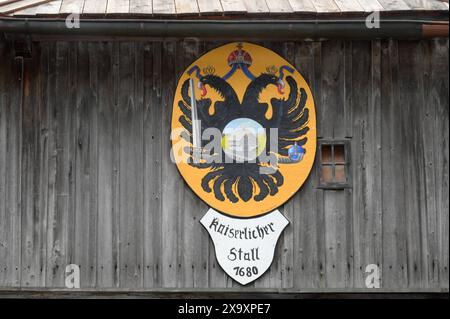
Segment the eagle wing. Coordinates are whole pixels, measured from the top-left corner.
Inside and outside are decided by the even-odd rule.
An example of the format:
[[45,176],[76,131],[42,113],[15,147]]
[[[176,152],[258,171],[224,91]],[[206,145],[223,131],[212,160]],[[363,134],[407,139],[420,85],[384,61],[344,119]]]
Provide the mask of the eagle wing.
[[[189,95],[189,88],[190,82],[188,78],[183,84],[181,89],[181,93],[182,99],[178,102],[178,106],[182,113],[178,120],[186,131],[182,136],[187,142],[192,142],[192,120],[191,113],[192,109],[191,102],[191,98]],[[201,132],[203,132],[206,128],[211,127],[212,118],[209,114],[209,109],[211,105],[211,99],[207,98],[201,98],[203,99],[196,100],[198,121],[199,119],[201,122]],[[205,142],[202,140],[202,147],[204,146]]]
[[307,141],[306,133],[309,131],[308,123],[309,117],[309,111],[306,107],[308,96],[306,92],[303,88],[298,89],[298,86],[295,80],[290,75],[285,79],[291,90],[287,99],[282,99],[272,98],[271,102],[273,110],[273,115],[269,123],[270,127],[278,127],[278,149],[277,153],[282,156],[288,156],[288,150],[295,142],[299,146],[303,146]]

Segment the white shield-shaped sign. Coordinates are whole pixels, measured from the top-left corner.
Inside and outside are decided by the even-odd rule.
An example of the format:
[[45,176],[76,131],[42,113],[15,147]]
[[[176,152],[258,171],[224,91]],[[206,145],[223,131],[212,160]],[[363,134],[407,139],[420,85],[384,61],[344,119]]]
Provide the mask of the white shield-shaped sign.
[[263,216],[247,219],[229,217],[210,208],[206,215],[201,219],[201,223],[209,233],[214,243],[217,260],[226,273],[240,284],[245,285],[259,278],[270,266],[274,257],[275,248],[279,237],[284,229],[290,222],[277,210]]

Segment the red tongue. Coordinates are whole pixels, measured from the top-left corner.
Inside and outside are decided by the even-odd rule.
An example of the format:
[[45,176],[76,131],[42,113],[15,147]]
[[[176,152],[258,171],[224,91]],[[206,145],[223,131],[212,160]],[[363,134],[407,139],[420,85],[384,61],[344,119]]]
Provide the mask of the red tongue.
[[277,84],[278,92],[280,94],[284,94],[283,87],[284,86],[280,83]]
[[202,91],[201,96],[203,97],[207,94],[207,90],[205,86],[203,85],[201,85],[201,89]]

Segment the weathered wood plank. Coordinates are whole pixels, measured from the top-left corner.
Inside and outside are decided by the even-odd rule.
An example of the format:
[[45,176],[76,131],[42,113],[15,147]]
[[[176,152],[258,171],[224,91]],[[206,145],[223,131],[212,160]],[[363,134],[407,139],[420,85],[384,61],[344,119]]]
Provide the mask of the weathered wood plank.
[[221,0],[222,7],[224,12],[224,14],[240,12],[246,12],[246,8],[242,0]]
[[147,14],[151,14],[153,13],[152,0],[130,0],[130,7],[129,12],[132,13]]
[[21,62],[13,62],[13,52],[9,46],[5,43],[0,45],[0,56],[3,62],[1,67],[4,71],[0,76],[0,145],[1,149],[0,156],[0,171],[3,173],[0,178],[0,220],[0,285],[8,287],[19,287],[21,283],[21,208],[20,204],[21,196],[21,159],[22,139],[21,135],[22,121],[21,89],[23,80],[21,73]]
[[376,0],[358,0],[358,1],[364,10],[365,11],[367,12],[380,11],[384,10],[383,6]]
[[400,87],[399,94],[400,98],[399,105],[403,105],[403,115],[401,120],[404,121],[401,134],[402,133],[403,140],[411,141],[408,143],[403,143],[401,150],[402,154],[409,154],[403,157],[404,182],[406,186],[405,193],[406,227],[408,236],[407,247],[408,286],[411,288],[418,288],[423,286],[426,272],[422,263],[423,253],[423,248],[421,242],[421,232],[423,208],[423,189],[421,185],[424,167],[423,158],[423,145],[420,140],[421,131],[420,116],[423,104],[422,77],[420,67],[422,57],[416,44],[409,42],[399,42]]
[[[349,260],[353,254],[351,241],[352,217],[349,213],[348,194],[344,191],[324,190],[319,199],[322,211],[322,219],[318,231],[323,233],[323,253],[325,257],[321,265],[326,287],[343,288],[351,285],[353,278],[352,269]],[[318,118],[320,123],[320,136],[326,139],[333,139],[342,140],[346,137],[345,118],[345,60],[345,43],[341,41],[322,42],[320,74],[318,76],[321,82],[320,104],[316,104],[316,110],[321,114]]]
[[345,117],[344,119],[345,109],[344,105],[345,103],[345,79],[344,81],[345,72],[344,68],[345,64],[345,49],[343,41],[331,41],[323,43],[322,58],[322,65],[321,76],[322,84],[321,99],[318,110],[319,116],[318,116],[321,126],[319,135],[324,138],[337,139],[341,139],[345,137]]
[[355,187],[353,191],[353,223],[354,235],[355,287],[365,287],[365,270],[368,264],[381,265],[381,213],[380,158],[380,137],[378,129],[380,125],[379,94],[379,50],[372,51],[371,42],[353,42],[353,60],[359,61],[357,65],[353,65],[353,118],[352,162],[353,183]]
[[143,183],[143,164],[142,160],[143,156],[143,76],[142,66],[143,58],[143,52],[137,50],[138,44],[130,43],[120,43],[119,85],[119,143],[120,163],[119,167],[120,227],[120,287],[142,287],[143,283]]
[[114,92],[118,89],[115,85],[118,74],[119,55],[118,54],[118,44],[106,43],[101,43],[99,50],[98,78],[103,80],[100,81],[98,91],[98,186],[97,192],[98,196],[98,248],[97,275],[98,287],[119,287],[119,243],[120,239],[119,228],[119,221],[118,217],[119,211],[117,201],[119,194],[118,176],[119,172],[118,161],[119,163],[118,140],[119,135],[118,126],[118,107],[115,101],[115,96]]
[[197,14],[199,13],[199,9],[196,0],[175,0],[175,9],[177,14]]
[[159,0],[153,0],[153,14],[174,14],[176,13],[175,4],[173,1]]
[[341,12],[358,12],[363,11],[363,9],[357,0],[334,0]]
[[96,287],[97,251],[97,222],[98,212],[97,195],[98,161],[97,112],[98,108],[97,99],[97,86],[99,82],[97,75],[97,52],[86,43],[78,43],[78,73],[76,113],[72,115],[76,118],[76,134],[77,146],[75,156],[75,214],[76,218],[75,227],[75,236],[76,243],[74,259],[76,264],[80,265],[81,271],[81,286],[86,287]]
[[[179,241],[178,245],[180,254],[178,257],[181,264],[181,274],[179,284],[184,287],[205,287],[209,286],[208,268],[209,268],[209,243],[208,236],[199,221],[207,211],[208,207],[201,201],[199,201],[197,195],[185,184],[184,191],[183,202],[179,202],[180,211],[179,212]],[[178,49],[180,60],[179,66],[176,73],[181,74],[200,54],[202,50],[201,44],[197,41],[186,41],[180,42]]]
[[426,7],[426,2],[428,1],[418,0],[403,0],[411,9],[416,10],[424,10]]
[[327,287],[332,288],[343,288],[349,286],[350,273],[348,272],[347,261],[347,248],[348,224],[346,216],[346,206],[345,193],[341,191],[328,190],[324,192],[324,206],[325,226],[326,264],[325,270]]
[[269,12],[269,9],[267,3],[266,5],[266,1],[256,0],[246,0],[244,3],[248,13],[265,13]]
[[333,0],[316,0],[312,2],[315,7],[317,12],[321,13],[322,12],[340,12],[339,8],[337,6]]
[[164,42],[162,49],[162,65],[166,67],[162,73],[162,83],[167,83],[162,91],[162,98],[160,106],[163,114],[162,121],[163,124],[160,137],[162,142],[162,176],[164,176],[164,182],[162,186],[162,235],[163,233],[162,244],[163,249],[162,256],[162,285],[165,287],[176,287],[179,281],[180,265],[178,258],[178,236],[179,232],[178,225],[179,212],[184,213],[183,208],[179,206],[183,201],[183,188],[179,185],[184,185],[182,179],[177,170],[176,166],[171,161],[169,157],[171,150],[170,132],[171,130],[171,114],[173,94],[178,74],[175,70],[175,61],[178,53],[176,49],[176,43],[170,42]]
[[382,80],[381,95],[381,112],[382,118],[381,122],[382,142],[382,186],[383,210],[383,249],[382,284],[383,288],[407,288],[407,255],[406,246],[407,242],[406,229],[406,215],[404,197],[405,189],[402,165],[403,167],[401,148],[403,142],[401,134],[401,122],[398,118],[402,116],[403,110],[399,106],[399,65],[398,42],[394,40],[390,40],[382,46],[381,67]]
[[[439,287],[449,288],[449,203],[447,199],[449,198],[449,124],[448,120],[449,114],[449,108],[448,57],[448,39],[437,39],[430,42],[430,59],[431,63],[430,84],[430,92],[428,98],[425,102],[434,108],[434,121],[430,118],[430,124],[434,130],[434,145],[433,149],[434,157],[429,159],[433,162],[435,173],[435,183],[436,229],[433,228],[433,224],[429,222],[429,227],[428,234],[431,239],[429,243],[433,245],[438,242],[437,246],[430,249],[431,254],[429,259],[431,270],[435,271],[436,266],[434,265],[437,261],[439,269]],[[426,135],[428,145],[430,136]],[[431,273],[433,279],[435,274]],[[432,214],[429,218],[434,218]]]
[[161,217],[162,205],[161,201],[163,177],[162,176],[162,138],[159,137],[162,129],[162,118],[161,97],[162,82],[161,77],[163,71],[161,63],[162,56],[161,43],[146,44],[144,55],[144,114],[143,118],[144,122],[144,232],[144,260],[145,264],[144,273],[144,287],[160,287],[162,278],[161,270],[162,262],[162,241],[163,235],[161,231],[161,227],[162,215]]
[[7,144],[8,122],[7,91],[6,93],[7,86],[6,75],[9,70],[7,70],[10,60],[7,51],[5,43],[1,41],[0,46],[0,56],[2,61],[4,61],[2,73],[0,73],[0,286],[6,286],[6,272],[9,267],[8,262],[10,257],[8,248],[7,250],[9,237],[7,236],[8,218],[9,214],[6,210],[6,192],[7,186],[6,182],[7,162],[6,158],[7,156],[6,148]]
[[36,15],[36,10],[37,12],[38,7],[30,7],[22,10],[18,10],[11,13],[11,15],[16,16],[32,16]]
[[85,0],[63,0],[62,4],[61,4],[59,13],[62,14],[78,13],[82,13]]
[[[294,287],[311,288],[318,287],[320,274],[319,269],[319,252],[318,245],[324,245],[324,241],[319,241],[319,230],[320,225],[317,224],[318,217],[320,212],[317,206],[317,192],[323,191],[316,189],[316,170],[317,166],[314,166],[310,175],[298,193],[293,198],[293,218],[290,226],[293,230],[294,243],[293,247],[294,263]],[[297,69],[305,79],[310,86],[314,96],[308,98],[318,98],[314,93],[317,84],[315,76],[315,68],[320,69],[320,58],[315,64],[314,53],[315,48],[321,48],[312,43],[296,43],[294,63]]]
[[222,13],[222,7],[220,1],[221,0],[197,0],[198,5],[200,13],[200,15],[210,13]]
[[290,5],[292,8],[294,12],[315,12],[317,11],[315,6],[314,5],[312,0],[289,0]]
[[439,233],[438,224],[438,213],[436,205],[436,170],[434,166],[435,153],[434,148],[436,144],[434,132],[436,124],[435,122],[436,116],[436,104],[431,97],[433,93],[433,84],[431,78],[433,74],[430,43],[422,42],[423,60],[423,82],[424,105],[421,114],[423,121],[421,122],[423,135],[421,137],[424,148],[424,165],[425,175],[424,179],[425,195],[425,218],[423,234],[426,238],[423,240],[426,253],[425,261],[428,271],[427,275],[428,279],[428,286],[435,287],[439,287],[439,241],[438,237]]
[[46,3],[53,0],[41,0],[43,1],[35,0],[19,0],[17,1],[3,4],[0,4],[0,13],[11,13],[15,11],[16,10],[21,10],[21,11],[36,5]]
[[36,15],[45,15],[58,14],[60,10],[62,4],[62,0],[58,0],[60,1],[52,1],[48,3],[40,5],[36,7],[35,8],[36,11],[35,12]]
[[[45,76],[45,72],[40,72],[44,65],[45,61],[40,62],[40,51],[35,49],[31,60],[27,61],[25,66],[23,104],[22,115],[23,122],[22,131],[22,158],[21,162],[22,196],[21,200],[22,216],[22,266],[21,285],[34,287],[45,286],[45,242],[46,226],[48,172],[47,159],[47,134],[48,130],[46,97],[42,88],[43,82],[42,76]],[[29,67],[33,64],[37,67]]]
[[290,5],[288,0],[266,0],[267,5],[270,12],[271,13],[288,13],[293,11],[292,7]]
[[344,46],[345,53],[344,54],[344,73],[345,71],[344,80],[345,81],[344,88],[344,94],[345,100],[344,105],[345,137],[350,139],[353,135],[353,98],[352,100],[353,92],[353,74],[352,70],[353,66],[352,41],[345,41]]
[[409,10],[411,9],[406,3],[404,0],[377,0],[383,7],[385,11],[392,11]]
[[65,144],[68,150],[67,166],[69,170],[68,175],[68,201],[67,218],[65,219],[66,225],[67,240],[66,245],[67,252],[65,256],[65,262],[63,265],[63,275],[65,279],[65,269],[68,264],[73,264],[75,260],[76,248],[76,204],[76,151],[78,146],[77,133],[77,109],[77,92],[78,94],[77,83],[78,75],[80,71],[78,65],[78,43],[70,41],[68,51],[68,78],[69,88],[66,95],[67,105],[67,115],[68,131],[65,137],[66,139]]
[[83,13],[86,14],[105,14],[106,12],[108,0],[97,0],[95,1],[85,1],[85,3],[83,9]]
[[64,287],[64,278],[65,268],[68,263],[68,245],[69,235],[68,231],[69,215],[69,175],[71,171],[69,164],[69,132],[70,128],[69,117],[69,105],[67,95],[62,96],[56,92],[69,92],[69,59],[68,55],[69,47],[67,43],[59,43],[55,45],[50,45],[50,58],[49,65],[55,65],[54,71],[51,69],[50,73],[52,81],[49,82],[49,104],[51,117],[50,122],[50,151],[52,155],[52,161],[50,165],[49,189],[49,199],[47,246],[47,286],[54,287]]
[[449,9],[449,4],[447,0],[447,2],[438,0],[429,0],[427,3],[427,9],[432,10],[441,10],[448,11]]
[[125,13],[123,14],[129,13],[130,7],[130,0],[108,0],[106,11],[107,14],[116,14]]

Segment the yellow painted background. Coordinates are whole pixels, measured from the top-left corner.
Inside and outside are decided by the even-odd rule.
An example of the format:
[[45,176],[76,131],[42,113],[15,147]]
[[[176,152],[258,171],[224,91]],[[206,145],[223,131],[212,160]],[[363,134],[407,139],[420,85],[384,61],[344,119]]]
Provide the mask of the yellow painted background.
[[[308,141],[304,146],[306,153],[302,161],[295,164],[279,164],[279,169],[284,178],[284,183],[279,189],[278,193],[273,196],[268,195],[263,201],[254,201],[252,197],[248,202],[240,201],[236,203],[231,203],[226,198],[223,202],[216,199],[213,192],[207,193],[201,188],[201,179],[211,170],[195,168],[183,162],[177,164],[178,169],[187,183],[196,194],[211,207],[225,214],[240,217],[252,217],[264,214],[273,210],[282,205],[297,192],[308,176],[314,163],[317,142],[315,106],[311,90],[306,82],[296,69],[293,74],[284,71],[284,82],[288,74],[295,79],[298,85],[298,89],[304,88],[308,95],[306,106],[309,110],[309,130],[307,134]],[[224,45],[208,52],[190,65],[184,72],[180,78],[175,92],[172,117],[173,145],[179,143],[181,138],[178,133],[183,127],[178,119],[182,113],[177,105],[181,98],[181,87],[185,80],[189,78],[187,72],[192,66],[197,65],[202,69],[211,65],[215,70],[214,75],[223,76],[230,70],[227,61],[229,54],[237,48],[238,42]],[[274,52],[261,46],[249,43],[242,43],[243,49],[251,55],[253,62],[249,69],[256,78],[262,73],[267,73],[266,68],[273,65],[279,68],[284,65],[293,66],[283,58]],[[234,89],[240,100],[241,100],[250,81],[241,70],[237,70],[227,81]],[[276,87],[270,84],[261,94],[260,101],[270,104],[270,98],[287,98],[290,91],[289,85],[287,83],[283,95],[279,94]],[[204,98],[211,98],[213,107],[215,102],[221,98],[207,85],[208,93]],[[201,96],[201,90],[196,87],[196,96],[198,100]],[[198,81],[193,72],[192,76],[197,85]],[[265,115],[271,117],[271,110]],[[259,193],[258,188],[252,195]],[[180,150],[180,143],[177,150]],[[174,151],[178,152],[175,147]]]

